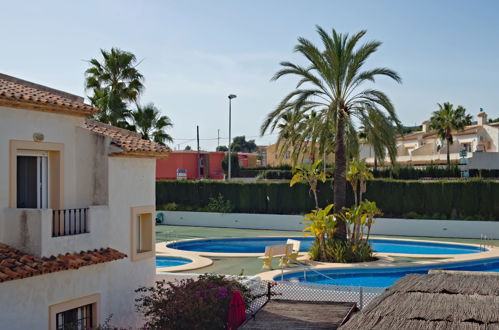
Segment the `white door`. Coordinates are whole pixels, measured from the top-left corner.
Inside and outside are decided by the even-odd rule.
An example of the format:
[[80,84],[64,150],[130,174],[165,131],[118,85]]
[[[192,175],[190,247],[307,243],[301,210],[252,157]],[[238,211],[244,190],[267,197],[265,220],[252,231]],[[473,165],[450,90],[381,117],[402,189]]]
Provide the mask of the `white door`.
[[44,152],[27,150],[20,150],[17,155],[17,208],[48,208],[49,202],[49,188],[48,153]]

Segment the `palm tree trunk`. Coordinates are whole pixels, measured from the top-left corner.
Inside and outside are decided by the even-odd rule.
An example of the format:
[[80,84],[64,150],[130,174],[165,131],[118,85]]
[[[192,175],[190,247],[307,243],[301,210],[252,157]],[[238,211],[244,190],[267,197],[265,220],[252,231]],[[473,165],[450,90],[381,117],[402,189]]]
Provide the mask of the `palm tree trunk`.
[[374,170],[376,171],[378,166],[377,162],[377,158],[375,154],[374,157]]
[[[346,205],[346,153],[344,137],[345,121],[343,110],[341,110],[338,116],[335,138],[336,147],[335,154],[334,188],[334,213],[338,214],[343,212],[343,209]],[[334,235],[334,239],[343,241],[347,241],[346,234],[346,223],[337,216],[336,229]]]
[[451,141],[447,140],[447,166],[450,166],[450,142]]

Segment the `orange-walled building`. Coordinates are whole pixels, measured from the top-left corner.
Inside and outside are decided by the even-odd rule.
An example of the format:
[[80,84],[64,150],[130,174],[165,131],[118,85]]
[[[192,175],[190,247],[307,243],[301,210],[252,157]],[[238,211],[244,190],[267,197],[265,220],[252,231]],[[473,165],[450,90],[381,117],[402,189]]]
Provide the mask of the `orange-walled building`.
[[[210,179],[224,179],[224,172],[222,166],[222,161],[225,156],[225,152],[214,152],[200,151],[200,156],[199,176],[198,173],[197,159],[198,155],[197,151],[189,150],[170,152],[166,158],[158,159],[156,165],[156,180],[176,180],[178,172],[185,178],[190,180],[203,178]],[[247,153],[238,153],[239,165],[244,168],[257,166],[257,154]]]
[[185,170],[186,178],[191,179],[205,178],[214,179],[224,179],[224,172],[222,168],[222,161],[224,157],[224,152],[212,152],[200,151],[200,158],[199,175],[198,170],[197,159],[198,155],[197,151],[186,150],[184,151],[173,151],[169,153],[168,157],[162,159],[158,159],[156,165],[156,180],[173,180],[177,179],[177,170]]

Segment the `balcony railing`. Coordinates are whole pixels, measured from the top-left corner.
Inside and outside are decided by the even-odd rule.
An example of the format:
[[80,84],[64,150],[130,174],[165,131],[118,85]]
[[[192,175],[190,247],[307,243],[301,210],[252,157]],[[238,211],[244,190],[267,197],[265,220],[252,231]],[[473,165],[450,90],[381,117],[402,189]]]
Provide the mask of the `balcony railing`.
[[63,236],[76,235],[90,232],[89,231],[88,218],[88,213],[89,208],[80,208],[78,209],[69,209],[53,210],[52,225],[52,237],[58,237]]

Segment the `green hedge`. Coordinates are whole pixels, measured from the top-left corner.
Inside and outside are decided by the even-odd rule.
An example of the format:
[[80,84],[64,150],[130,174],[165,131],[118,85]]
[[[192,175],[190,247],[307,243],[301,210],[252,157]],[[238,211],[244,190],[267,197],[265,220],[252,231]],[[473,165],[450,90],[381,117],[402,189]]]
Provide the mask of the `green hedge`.
[[[381,168],[373,171],[374,178],[388,178],[402,180],[416,180],[424,178],[432,178],[436,179],[441,178],[461,178],[461,170],[455,165],[449,167],[433,166],[431,165],[424,168],[418,168],[410,166],[406,166],[395,168]],[[269,179],[290,179],[292,176],[292,171],[290,167],[286,165],[279,167],[241,168],[240,173],[240,177],[257,177]],[[471,178],[499,178],[499,170],[491,169],[471,169],[469,172]]]
[[[461,170],[455,165],[448,167],[442,167],[431,165],[424,168],[417,168],[410,166],[405,166],[397,168],[386,168],[373,170],[374,177],[379,178],[388,178],[404,180],[415,180],[423,178],[461,178]],[[499,178],[499,170],[481,169],[471,169],[469,172],[470,177],[479,178]]]
[[[368,182],[366,198],[377,203],[387,217],[413,217],[451,219],[499,220],[499,182],[480,180],[456,181],[432,181],[428,182],[414,181],[402,181],[378,179]],[[172,202],[181,205],[200,208],[208,205],[210,197],[216,197],[220,193],[234,206],[234,212],[244,213],[297,214],[309,212],[314,206],[313,199],[309,192],[308,186],[304,184],[298,184],[291,188],[288,182],[263,182],[247,183],[215,181],[158,181],[156,185],[156,195],[157,205],[159,209]],[[333,202],[332,183],[329,181],[325,183],[320,183],[318,189],[319,203],[322,207]],[[347,199],[350,206],[353,202],[353,195],[348,185],[348,194]]]

